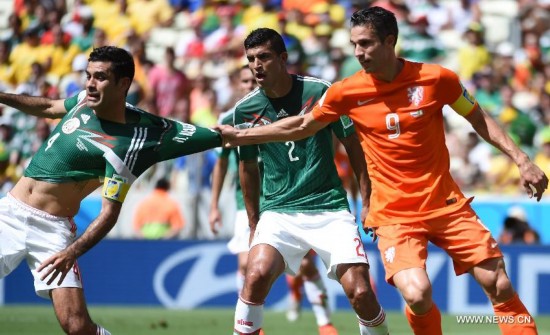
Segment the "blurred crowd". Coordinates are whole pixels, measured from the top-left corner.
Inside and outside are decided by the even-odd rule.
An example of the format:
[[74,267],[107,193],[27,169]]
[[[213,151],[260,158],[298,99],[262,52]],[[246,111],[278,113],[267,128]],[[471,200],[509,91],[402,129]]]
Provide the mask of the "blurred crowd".
[[[7,22],[0,30],[0,90],[53,98],[68,98],[84,88],[87,56],[92,48],[108,44],[124,47],[133,54],[136,65],[136,77],[128,96],[129,102],[156,114],[204,126],[214,126],[219,114],[231,108],[238,99],[237,76],[239,67],[246,63],[242,43],[247,34],[255,28],[270,27],[282,33],[289,52],[288,65],[291,72],[319,77],[329,81],[338,80],[360,69],[349,43],[348,19],[352,12],[362,7],[376,5],[392,10],[399,20],[400,36],[397,47],[401,56],[411,60],[443,64],[459,74],[464,84],[476,97],[481,106],[498,120],[521,147],[550,176],[550,2],[543,0],[270,0],[14,0]],[[450,110],[445,110],[448,147],[451,154],[451,172],[464,191],[471,193],[521,194],[518,170],[512,162],[478,137],[463,119]],[[18,111],[0,105],[0,184],[4,194],[21,175],[30,158],[48,136],[56,122],[27,116]],[[139,182],[153,184],[161,177],[171,176],[172,184],[197,192],[210,186],[209,175],[217,155],[207,152],[158,165]]]

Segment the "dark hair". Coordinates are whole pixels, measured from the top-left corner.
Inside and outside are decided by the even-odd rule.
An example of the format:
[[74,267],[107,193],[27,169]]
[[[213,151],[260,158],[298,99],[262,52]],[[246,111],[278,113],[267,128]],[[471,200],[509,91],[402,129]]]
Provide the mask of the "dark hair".
[[375,6],[358,10],[352,14],[350,21],[351,27],[360,26],[365,26],[373,29],[381,42],[385,41],[386,37],[393,35],[395,36],[395,42],[397,42],[398,34],[398,30],[397,21],[394,13],[378,6]]
[[167,191],[170,189],[170,183],[167,179],[163,178],[157,180],[155,187],[157,189],[159,189]]
[[245,51],[246,50],[260,46],[265,44],[269,42],[271,49],[279,55],[287,51],[282,36],[276,31],[272,29],[268,28],[260,28],[252,31],[246,38],[244,42]]
[[124,49],[113,46],[104,46],[102,47],[94,48],[89,57],[88,62],[110,62],[112,63],[111,67],[115,77],[116,82],[117,81],[122,78],[129,78],[133,80],[135,73],[135,67],[132,55]]

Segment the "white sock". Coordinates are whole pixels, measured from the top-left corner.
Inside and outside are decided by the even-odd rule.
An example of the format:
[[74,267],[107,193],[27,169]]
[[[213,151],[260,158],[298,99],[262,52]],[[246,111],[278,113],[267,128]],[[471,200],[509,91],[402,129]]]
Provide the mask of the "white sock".
[[97,329],[96,332],[97,335],[110,335],[112,334],[101,326],[96,324]]
[[323,326],[330,323],[330,311],[328,308],[326,301],[327,296],[326,293],[326,289],[323,282],[321,278],[318,278],[314,280],[304,280],[304,289],[306,296],[312,307],[316,320],[318,326]]
[[244,280],[245,278],[243,274],[239,271],[238,270],[236,276],[236,280],[237,290],[239,294],[242,290],[244,285]]
[[381,306],[378,316],[373,319],[374,320],[368,321],[364,320],[357,316],[359,322],[360,334],[363,335],[388,335],[389,333],[387,323],[385,317],[385,312]]
[[264,304],[254,304],[245,301],[239,297],[236,307],[235,313],[234,324],[234,330],[236,334],[251,334],[261,329],[263,322],[263,310]]

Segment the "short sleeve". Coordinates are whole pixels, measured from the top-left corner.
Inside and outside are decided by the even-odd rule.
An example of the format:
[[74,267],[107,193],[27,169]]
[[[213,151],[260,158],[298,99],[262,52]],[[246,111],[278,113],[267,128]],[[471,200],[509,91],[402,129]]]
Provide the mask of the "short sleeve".
[[314,107],[312,111],[313,118],[318,121],[325,122],[337,122],[340,116],[346,112],[345,108],[342,108],[341,104],[342,98],[342,81],[335,83],[327,89],[327,90]]
[[464,116],[469,114],[476,106],[476,100],[467,90],[462,84],[457,74],[452,71],[442,67],[440,77],[439,86],[436,92],[438,92],[436,99],[441,102],[448,105],[459,114]]
[[85,91],[81,91],[80,93],[64,100],[64,106],[67,112],[68,112],[74,108],[77,104],[85,98],[86,94],[86,92]]

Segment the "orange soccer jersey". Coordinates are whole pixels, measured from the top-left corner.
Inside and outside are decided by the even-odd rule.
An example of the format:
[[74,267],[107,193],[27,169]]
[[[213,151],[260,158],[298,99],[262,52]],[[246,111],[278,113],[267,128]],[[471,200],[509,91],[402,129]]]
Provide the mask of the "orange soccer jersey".
[[461,84],[456,74],[438,65],[417,63],[404,61],[404,68],[391,83],[382,82],[362,71],[332,85],[313,110],[313,117],[317,120],[325,122],[336,121],[341,114],[347,114],[353,121],[361,140],[372,184],[371,208],[365,225],[374,227],[392,224],[407,224],[438,217],[455,211],[468,202],[452,178],[449,171],[449,154],[445,144],[442,108],[446,103],[462,115],[470,113],[477,104]]

